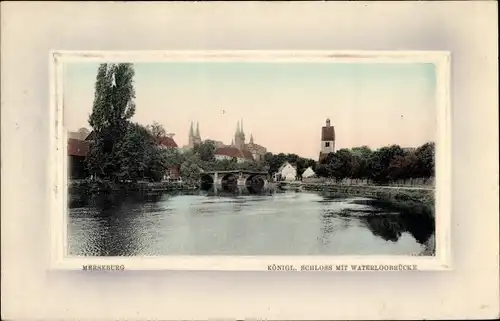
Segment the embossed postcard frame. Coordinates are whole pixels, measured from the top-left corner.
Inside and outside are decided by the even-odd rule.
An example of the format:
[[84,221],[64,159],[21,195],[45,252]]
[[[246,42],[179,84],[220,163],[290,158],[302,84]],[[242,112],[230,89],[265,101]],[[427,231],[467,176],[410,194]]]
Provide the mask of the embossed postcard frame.
[[[450,224],[452,219],[451,206],[451,151],[450,61],[451,57],[450,52],[438,51],[250,51],[246,50],[230,51],[218,50],[210,51],[75,51],[53,50],[49,56],[50,75],[51,162],[49,171],[52,182],[50,197],[51,211],[50,225],[51,251],[51,265],[52,269],[72,270],[90,266],[114,265],[123,267],[128,270],[208,270],[231,271],[258,271],[269,270],[270,266],[333,265],[366,265],[373,266],[396,265],[410,265],[421,271],[444,270],[452,269],[451,252]],[[436,115],[437,119],[435,204],[436,218],[436,255],[428,257],[424,256],[196,256],[126,257],[71,257],[67,255],[67,170],[67,139],[63,122],[63,78],[62,65],[67,62],[153,62],[171,61],[251,61],[326,62],[345,63],[362,62],[385,63],[397,62],[402,63],[433,63],[436,69]]]

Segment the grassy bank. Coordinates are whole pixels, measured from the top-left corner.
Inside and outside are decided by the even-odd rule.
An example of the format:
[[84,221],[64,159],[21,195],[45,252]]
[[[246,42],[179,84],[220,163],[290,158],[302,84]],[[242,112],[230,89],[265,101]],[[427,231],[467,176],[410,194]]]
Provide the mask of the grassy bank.
[[427,215],[433,217],[435,216],[434,205],[434,189],[421,189],[399,188],[380,186],[352,185],[327,185],[321,184],[309,183],[302,186],[304,190],[320,192],[330,194],[336,194],[348,196],[354,196],[372,198],[377,202],[377,205],[403,212],[410,212],[417,214]]

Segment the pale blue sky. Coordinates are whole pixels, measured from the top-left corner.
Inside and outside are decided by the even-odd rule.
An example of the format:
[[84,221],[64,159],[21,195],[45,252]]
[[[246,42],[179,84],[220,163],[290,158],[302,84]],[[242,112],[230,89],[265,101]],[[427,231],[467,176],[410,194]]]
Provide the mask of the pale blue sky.
[[[229,144],[234,135],[237,121],[243,117],[245,133],[248,139],[252,133],[256,142],[274,153],[296,153],[305,157],[317,158],[320,147],[320,131],[328,116],[335,127],[337,137],[336,144],[337,149],[367,145],[374,148],[396,143],[404,147],[416,146],[435,139],[436,130],[435,67],[431,64],[324,63],[285,63],[239,62],[229,63],[164,62],[162,63],[135,63],[136,113],[134,120],[145,125],[157,121],[174,134],[174,138],[180,146],[187,144],[190,121],[199,121],[202,139],[220,140]],[[95,78],[98,64],[90,63],[67,63],[65,67],[65,125],[68,130],[76,130],[81,127],[89,127],[87,121],[93,103]]]

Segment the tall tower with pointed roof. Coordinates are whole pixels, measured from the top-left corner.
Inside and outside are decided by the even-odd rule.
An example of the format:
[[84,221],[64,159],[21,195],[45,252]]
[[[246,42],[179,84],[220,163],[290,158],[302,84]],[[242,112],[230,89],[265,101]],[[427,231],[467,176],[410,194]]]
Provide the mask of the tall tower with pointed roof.
[[325,126],[322,127],[321,136],[321,142],[319,158],[319,162],[326,158],[329,153],[334,153],[335,151],[335,133],[334,126],[332,126],[329,117],[328,119],[327,117]]
[[238,120],[237,127],[234,139],[234,144],[236,148],[240,149],[240,150],[244,148],[245,142],[245,136],[243,130],[243,120],[241,120],[241,124]]
[[195,145],[197,144],[201,144],[202,142],[202,141],[200,133],[199,122],[197,122],[196,130],[194,140]]
[[241,119],[241,128],[240,132],[241,138],[243,142],[244,145],[245,142],[245,135],[243,127],[243,119]]
[[193,122],[191,122],[190,126],[188,142],[188,146],[189,148],[193,148],[194,146],[194,135],[195,137],[194,133]]

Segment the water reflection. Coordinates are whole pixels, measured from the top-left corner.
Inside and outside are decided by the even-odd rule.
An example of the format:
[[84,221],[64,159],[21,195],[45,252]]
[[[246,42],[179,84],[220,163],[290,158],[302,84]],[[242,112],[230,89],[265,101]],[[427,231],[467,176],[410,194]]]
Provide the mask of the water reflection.
[[434,235],[434,221],[431,216],[422,215],[422,209],[403,211],[374,200],[359,198],[348,198],[336,195],[323,195],[315,193],[298,193],[282,191],[263,190],[259,193],[237,186],[231,190],[219,190],[163,193],[103,194],[91,197],[84,195],[72,195],[70,203],[70,213],[68,230],[70,255],[120,256],[145,255],[214,255],[218,254],[233,255],[358,255],[382,254],[407,255],[429,249],[429,239]]

